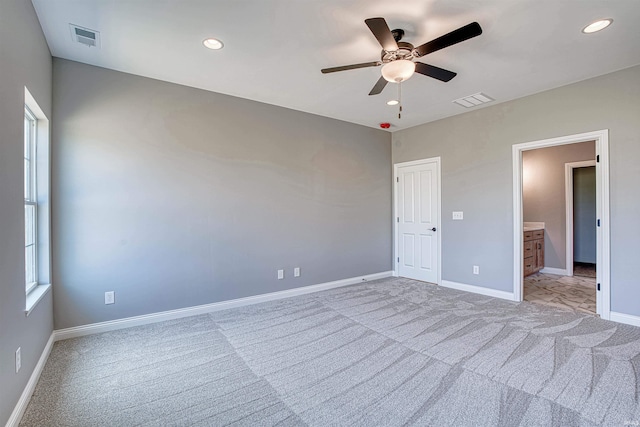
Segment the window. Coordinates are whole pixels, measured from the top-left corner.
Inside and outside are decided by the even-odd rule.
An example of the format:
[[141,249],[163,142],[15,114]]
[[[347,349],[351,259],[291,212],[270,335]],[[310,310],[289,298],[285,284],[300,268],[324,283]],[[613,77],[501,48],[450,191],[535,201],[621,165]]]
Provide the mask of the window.
[[36,287],[38,283],[37,265],[38,263],[38,250],[37,246],[38,236],[37,232],[38,216],[36,179],[36,145],[36,126],[37,120],[29,108],[25,105],[24,126],[24,196],[25,218],[25,280],[26,292],[28,293]]
[[51,288],[50,225],[50,164],[49,121],[44,113],[27,88],[25,86],[24,111],[24,155],[23,164],[24,169],[25,259],[25,312],[28,316],[38,303]]

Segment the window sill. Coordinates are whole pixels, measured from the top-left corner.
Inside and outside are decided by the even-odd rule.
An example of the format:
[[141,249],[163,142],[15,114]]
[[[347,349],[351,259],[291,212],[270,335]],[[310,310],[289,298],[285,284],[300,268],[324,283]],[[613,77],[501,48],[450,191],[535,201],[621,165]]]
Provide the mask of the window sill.
[[34,288],[26,297],[26,302],[25,315],[28,316],[51,288],[51,284],[42,284],[44,285],[39,285]]

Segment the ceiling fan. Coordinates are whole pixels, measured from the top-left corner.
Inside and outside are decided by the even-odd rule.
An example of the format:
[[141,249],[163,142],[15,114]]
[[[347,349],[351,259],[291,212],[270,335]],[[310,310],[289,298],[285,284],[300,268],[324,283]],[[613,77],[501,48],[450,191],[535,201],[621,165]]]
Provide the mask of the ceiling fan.
[[388,82],[399,83],[408,79],[416,72],[445,82],[450,81],[457,73],[424,63],[412,61],[414,58],[418,58],[447,47],[480,35],[483,31],[477,22],[473,22],[415,48],[411,43],[401,41],[405,31],[401,29],[390,30],[383,17],[365,19],[365,22],[382,47],[381,60],[371,62],[321,69],[323,74],[354,69],[378,66],[382,65],[382,75],[368,95],[376,95],[382,92]]

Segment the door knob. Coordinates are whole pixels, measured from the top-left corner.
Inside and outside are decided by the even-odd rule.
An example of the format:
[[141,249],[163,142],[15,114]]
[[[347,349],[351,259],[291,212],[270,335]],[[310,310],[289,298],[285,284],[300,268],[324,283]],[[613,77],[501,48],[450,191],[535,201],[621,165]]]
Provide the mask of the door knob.
[[434,227],[430,230],[434,232],[436,231],[436,228]]

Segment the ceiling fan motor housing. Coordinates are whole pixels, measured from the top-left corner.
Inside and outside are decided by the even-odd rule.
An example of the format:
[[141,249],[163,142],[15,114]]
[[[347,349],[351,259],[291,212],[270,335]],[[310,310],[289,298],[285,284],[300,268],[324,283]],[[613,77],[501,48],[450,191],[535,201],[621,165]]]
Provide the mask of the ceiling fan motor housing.
[[388,51],[382,50],[381,56],[381,60],[384,64],[395,60],[404,59],[410,60],[417,56],[414,47],[411,43],[403,42],[397,42],[398,50],[392,51]]

